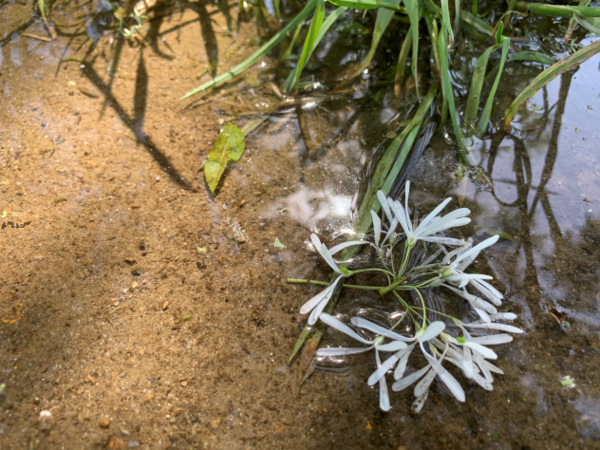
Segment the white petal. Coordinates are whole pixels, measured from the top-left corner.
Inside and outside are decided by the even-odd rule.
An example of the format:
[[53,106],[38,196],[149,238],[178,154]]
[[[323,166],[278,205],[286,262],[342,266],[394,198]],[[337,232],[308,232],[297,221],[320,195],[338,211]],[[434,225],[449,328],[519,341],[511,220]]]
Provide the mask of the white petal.
[[347,325],[330,315],[326,313],[321,313],[320,318],[323,322],[332,327],[361,342],[367,344],[372,344],[372,342],[365,339],[359,335]]
[[401,357],[403,354],[403,352],[398,352],[392,356],[385,361],[378,368],[369,378],[367,382],[369,386],[371,386],[378,382],[380,378],[386,374]]
[[374,211],[370,211],[372,217],[374,233],[375,243],[377,247],[379,247],[381,232],[381,221],[379,217]]
[[400,391],[408,387],[418,380],[424,375],[431,369],[431,365],[428,365],[421,369],[395,382],[392,386],[392,391]]
[[482,250],[496,243],[499,238],[499,235],[495,235],[483,241],[474,247],[462,254],[457,258],[455,262],[457,263],[461,261],[471,255],[477,254]]
[[414,389],[413,395],[416,397],[420,397],[426,393],[429,389],[431,384],[435,378],[436,374],[437,374],[435,370],[430,370],[417,384]]
[[425,230],[427,226],[437,214],[443,210],[448,203],[453,199],[447,198],[425,217],[415,231],[416,234],[420,234],[424,230]]
[[350,241],[341,243],[336,245],[330,249],[329,248],[329,253],[332,255],[336,254],[336,253],[345,248],[353,246],[360,245],[370,244],[370,242],[368,241],[359,240],[357,241]]
[[406,348],[407,346],[404,342],[398,341],[394,341],[390,343],[378,345],[376,346],[379,351],[391,352],[400,350]]
[[457,245],[464,245],[466,241],[459,239],[444,237],[440,237],[434,236],[436,237],[421,237],[420,240],[427,242],[441,243],[443,244],[456,246]]
[[417,340],[421,343],[429,340],[435,337],[441,333],[445,328],[445,323],[440,321],[435,321],[430,324],[421,335],[417,334]]
[[489,391],[493,391],[493,383],[489,382],[484,378],[480,375],[476,373],[473,377],[472,379],[478,384],[485,389]]
[[502,304],[501,303],[503,296],[501,293],[490,284],[485,281],[481,279],[477,280],[474,279],[469,282],[486,297],[498,306]]
[[516,319],[517,315],[513,313],[505,313],[501,312],[490,316],[494,320],[507,320],[511,321]]
[[323,298],[316,306],[312,311],[309,317],[308,322],[309,325],[314,325],[318,319],[324,309],[327,305],[329,301],[335,290],[337,284],[342,277],[338,277],[329,287],[330,291],[325,294]]
[[393,217],[388,204],[388,200],[383,192],[384,191],[379,190],[377,193],[377,197],[386,216],[389,222],[391,223],[393,219]]
[[[380,400],[380,408],[386,412],[390,410],[390,403],[388,389],[387,384],[385,380],[385,376],[379,378]],[[381,363],[377,349],[376,350],[376,362],[378,367],[380,367]]]
[[373,348],[373,346],[369,347],[361,348],[322,348],[317,350],[317,356],[337,356],[355,354],[367,352]]
[[424,395],[415,399],[411,406],[411,411],[416,414],[420,413],[427,399],[429,391],[426,391]]
[[476,342],[473,342],[470,340],[462,344],[469,347],[475,351],[481,354],[484,358],[489,359],[497,359],[497,354],[492,350]]
[[503,331],[520,334],[524,333],[524,331],[516,327],[510,325],[494,323],[483,323],[481,324],[464,324],[464,326],[475,328],[493,329],[496,330]]
[[412,226],[410,223],[410,220],[407,220],[407,215],[400,203],[394,200],[392,204],[392,209],[394,212],[396,218],[400,224],[405,234],[408,236],[411,234]]
[[390,237],[395,231],[398,224],[398,218],[394,217],[389,226],[388,232],[386,234],[382,242],[382,245],[386,244],[388,241]]
[[408,360],[409,357],[416,344],[413,343],[405,349],[398,353],[402,353],[400,360],[396,369],[394,373],[394,380],[398,380],[402,378],[405,372]]
[[484,360],[482,360],[482,365],[484,365],[489,371],[503,375],[504,375],[504,372],[496,366],[488,361]]
[[408,342],[412,342],[416,339],[412,338],[408,338],[386,328],[373,323],[363,318],[359,317],[353,317],[351,320],[352,324],[359,327],[387,337],[399,341]]
[[326,244],[321,244],[319,251],[322,256],[329,265],[336,273],[341,274],[342,274],[342,272],[337,265],[329,251],[325,245]]
[[302,306],[300,310],[300,314],[306,314],[310,312],[315,306],[325,298],[329,299],[330,295],[333,290],[337,280],[333,284],[328,286],[322,291],[317,294],[309,300]]
[[456,379],[434,358],[425,351],[422,342],[420,344],[423,354],[441,379],[451,392],[460,402],[464,402],[466,397],[464,391]]
[[432,224],[423,231],[421,235],[423,236],[432,235],[450,228],[458,227],[463,226],[471,222],[471,218],[459,218],[461,219],[456,219],[448,221],[441,219]]
[[494,335],[489,335],[470,338],[468,341],[478,343],[484,345],[498,345],[508,343],[512,341],[513,337],[508,334],[496,334]]
[[492,320],[490,315],[485,311],[474,306],[475,311],[477,312],[483,322],[490,323]]

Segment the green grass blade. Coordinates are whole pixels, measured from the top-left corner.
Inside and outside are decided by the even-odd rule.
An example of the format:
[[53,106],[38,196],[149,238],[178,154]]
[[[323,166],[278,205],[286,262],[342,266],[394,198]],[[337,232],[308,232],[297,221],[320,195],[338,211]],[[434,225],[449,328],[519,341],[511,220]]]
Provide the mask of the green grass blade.
[[538,3],[516,2],[515,10],[522,12],[528,12],[549,17],[562,17],[571,18],[575,14],[585,17],[600,17],[600,8],[596,7],[570,6],[551,5]]
[[455,29],[457,34],[458,33],[460,29],[461,16],[460,11],[461,13],[461,0],[455,0],[455,14],[454,31]]
[[487,128],[491,115],[494,97],[498,87],[510,45],[510,39],[505,37],[504,36],[502,44],[502,54],[497,75],[485,105],[484,109],[477,127],[476,133],[479,138],[483,135]]
[[492,37],[493,32],[493,28],[485,22],[472,14],[462,9],[461,13],[461,17],[463,21],[481,33],[485,34]]
[[404,0],[404,4],[408,13],[411,27],[410,26],[410,31],[412,34],[412,60],[411,67],[415,83],[415,88],[417,97],[420,97],[418,78],[418,58],[419,36],[419,23],[421,16],[421,3],[417,0]]
[[539,62],[539,63],[552,65],[556,62],[553,58],[542,53],[534,51],[521,51],[516,53],[512,54],[508,61],[510,62],[515,61],[526,61]]
[[600,35],[600,22],[599,18],[593,17],[584,18],[578,15],[574,15],[573,19],[581,26],[585,28],[589,31]]
[[[436,43],[439,35],[438,31],[437,22],[433,14],[429,11],[424,11],[424,17],[428,30],[431,42]],[[433,50],[435,66],[434,69],[435,75],[441,80],[441,68],[439,54],[439,50],[437,45],[432,45],[432,50]]]
[[[567,43],[571,40],[573,32],[578,23],[574,15],[574,17],[570,19],[569,24],[569,25],[565,34],[565,43]],[[580,0],[578,6],[583,6],[585,7],[589,5],[590,1],[591,0]]]
[[293,73],[293,76],[286,81],[285,88],[288,92],[292,91],[294,88],[308,59],[312,53],[316,45],[316,41],[322,26],[324,20],[325,10],[325,0],[318,0],[313,16],[304,44],[300,58]]
[[600,52],[600,39],[564,59],[554,64],[540,74],[522,91],[509,107],[505,113],[505,125],[508,126],[521,106],[530,98],[534,96],[536,92],[562,73],[566,71],[571,70],[595,55]]
[[[314,40],[309,50],[307,57],[304,62],[305,63],[311,56],[317,46],[333,24],[348,8],[342,7],[337,7],[322,23],[317,36]],[[285,87],[288,92],[293,90],[299,79],[301,74],[300,73],[304,66],[303,63],[301,67],[300,61],[294,68],[288,77]],[[303,49],[303,56],[305,49]],[[306,47],[306,40],[305,45]]]
[[442,14],[442,21],[445,29],[448,34],[449,40],[450,46],[454,40],[454,36],[451,25],[451,21],[450,17],[449,12],[448,0],[441,0]]
[[449,69],[448,64],[449,58],[448,51],[447,32],[443,29],[446,23],[442,22],[442,29],[439,35],[438,41],[441,67],[442,87],[443,93],[448,105],[448,109],[459,148],[461,152],[461,159],[464,164],[468,165],[468,162],[466,158],[466,145],[463,132],[458,121],[452,87],[449,76]]
[[412,33],[410,28],[401,47],[397,64],[395,74],[394,94],[399,97],[402,93],[402,87],[404,79],[404,75],[406,68],[406,63],[411,46],[412,42]]
[[407,10],[404,8],[378,0],[327,0],[331,3],[337,6],[341,6],[354,9],[362,10],[366,10],[378,8],[383,8],[388,9],[406,14]]
[[280,1],[282,0],[273,0],[273,5],[275,10],[276,16],[278,20],[281,19],[280,5]]
[[473,0],[472,9],[472,14],[477,17],[478,15],[478,0]]
[[484,82],[485,74],[489,58],[492,52],[498,50],[501,46],[496,44],[496,45],[489,47],[479,58],[475,66],[471,82],[463,124],[466,129],[470,131],[474,124],[477,116],[481,93]]
[[[357,70],[353,77],[357,76],[365,70],[371,62],[374,56],[380,41],[390,22],[395,12],[391,10],[383,8],[379,8],[373,33],[373,35],[370,49],[359,68]],[[382,0],[386,3],[397,6],[399,5],[401,0]]]
[[283,61],[287,60],[293,50],[300,35],[300,32],[302,28],[303,24],[301,22],[296,28],[288,46],[286,47],[284,51],[281,52],[279,59]]
[[228,72],[219,76],[213,80],[202,85],[186,93],[180,100],[183,100],[208,89],[221,84],[237,76],[256,63],[259,59],[263,57],[286,37],[288,33],[302,23],[316,7],[319,0],[309,0],[307,4],[303,10],[279,32],[251,56]]

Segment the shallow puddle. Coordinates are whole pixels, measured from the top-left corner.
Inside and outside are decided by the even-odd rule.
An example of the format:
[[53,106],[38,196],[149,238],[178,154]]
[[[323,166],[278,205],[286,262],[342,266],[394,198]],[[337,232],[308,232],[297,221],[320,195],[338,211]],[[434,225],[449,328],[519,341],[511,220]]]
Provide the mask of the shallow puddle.
[[[306,320],[297,310],[319,287],[287,284],[286,277],[328,280],[330,272],[309,243],[313,231],[327,244],[344,240],[374,162],[410,111],[410,100],[395,100],[382,74],[387,68],[380,60],[376,75],[366,74],[349,87],[338,86],[337,75],[351,70],[369,48],[360,27],[350,28],[352,15],[328,36],[304,79],[310,81],[297,98],[282,99],[279,90],[288,73],[287,64],[268,57],[234,83],[184,102],[176,101],[187,91],[249,56],[274,19],[267,14],[258,22],[251,7],[239,23],[237,3],[176,3],[152,13],[146,45],[119,37],[107,5],[81,2],[55,5],[53,14],[60,36],[49,43],[44,22],[32,17],[31,4],[0,2],[0,79],[4,96],[0,108],[0,294],[0,448],[313,448],[320,447],[412,449],[430,448],[503,449],[594,448],[600,438],[600,268],[600,188],[598,56],[549,84],[522,109],[509,132],[500,127],[502,112],[540,68],[509,62],[492,118],[496,132],[473,144],[472,163],[479,168],[469,172],[459,164],[449,125],[436,134],[435,116],[402,178],[413,182],[412,201],[421,215],[450,195],[453,207],[470,207],[473,221],[456,235],[480,240],[500,232],[501,240],[476,261],[476,271],[494,276],[496,287],[506,293],[504,307],[520,316],[515,323],[527,332],[498,349],[500,369],[491,393],[461,378],[468,400],[460,404],[438,383],[420,415],[412,415],[410,390],[393,394],[390,413],[378,411],[378,390],[365,385],[372,367],[371,356],[319,362],[318,371],[297,392],[298,364],[287,361]],[[245,157],[228,169],[217,195],[210,194],[199,169],[225,122],[242,124],[260,115],[268,119],[247,139]],[[341,297],[337,312],[350,316],[379,297],[348,292]],[[325,345],[343,345],[342,335],[326,333]],[[456,72],[457,94],[469,88]]]

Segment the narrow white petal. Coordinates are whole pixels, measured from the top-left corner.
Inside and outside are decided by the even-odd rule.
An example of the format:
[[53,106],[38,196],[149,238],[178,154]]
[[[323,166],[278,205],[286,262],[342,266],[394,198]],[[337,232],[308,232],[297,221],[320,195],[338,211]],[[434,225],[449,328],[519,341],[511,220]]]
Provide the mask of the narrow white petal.
[[388,204],[388,200],[383,192],[381,190],[377,192],[377,197],[386,216],[389,222],[391,223],[393,219],[393,216],[390,210],[390,208]]
[[411,406],[411,411],[415,414],[419,414],[421,411],[427,399],[429,391],[426,391],[424,395],[415,399]]
[[440,247],[436,252],[432,254],[425,260],[419,265],[421,266],[426,266],[436,259],[442,251],[442,250]]
[[421,369],[395,382],[392,386],[392,391],[400,391],[408,387],[418,380],[424,375],[431,369],[431,365],[428,365]]
[[[387,384],[385,380],[385,376],[381,376],[379,380],[380,398],[380,409],[386,412],[390,410],[390,405],[389,394]],[[381,363],[378,351],[376,350],[376,361],[378,368],[381,367]]]
[[393,341],[393,342],[386,344],[381,344],[376,346],[379,351],[392,352],[397,351],[403,349],[407,347],[406,343],[399,341]]
[[341,274],[342,274],[342,272],[337,265],[329,251],[325,245],[326,244],[321,244],[320,250],[319,250],[322,256],[329,265],[336,273]]
[[493,377],[489,369],[485,364],[486,360],[482,357],[482,355],[476,352],[473,353],[474,361],[481,370],[482,374],[482,376],[490,383],[494,382],[493,381]]
[[508,343],[512,341],[513,337],[508,334],[497,334],[493,335],[489,335],[470,338],[468,341],[478,343],[484,345],[498,345]]
[[394,380],[398,380],[402,378],[405,372],[408,360],[410,355],[416,344],[414,343],[397,353],[401,355],[400,360],[396,369],[394,373]]
[[482,250],[496,243],[499,238],[499,235],[495,235],[483,241],[474,247],[462,254],[457,258],[455,262],[457,263],[461,261],[471,255],[479,253]]
[[341,243],[336,245],[330,249],[329,248],[329,252],[332,256],[333,255],[344,249],[348,247],[360,245],[370,244],[370,242],[368,241],[359,240],[357,241],[350,241]]
[[492,321],[491,317],[485,310],[478,308],[474,306],[475,311],[477,312],[483,322],[489,323]]
[[365,339],[359,335],[347,325],[330,315],[326,313],[321,313],[320,318],[323,322],[332,327],[361,342],[367,344],[372,344],[372,342]]
[[416,397],[420,397],[426,393],[429,389],[431,384],[435,378],[436,374],[437,374],[435,370],[430,370],[417,384],[414,389],[413,395]]
[[516,327],[510,325],[494,323],[483,323],[479,324],[465,324],[463,325],[472,328],[479,328],[490,329],[509,332],[513,333],[520,334],[524,333],[524,331]]
[[483,359],[482,364],[491,372],[497,373],[503,375],[504,375],[504,372],[496,366],[488,361],[484,360]]
[[517,315],[513,313],[504,313],[500,312],[491,316],[492,320],[507,320],[511,321],[516,319]]
[[495,360],[498,357],[496,353],[492,350],[476,342],[471,342],[473,341],[469,340],[462,345],[469,347],[475,351],[480,353],[483,357],[487,359],[491,359]]
[[381,230],[381,221],[379,217],[374,211],[370,211],[372,217],[374,233],[375,243],[378,248],[380,244]]
[[479,374],[474,374],[473,378],[472,379],[478,384],[485,389],[489,391],[493,391],[493,383],[489,382]]
[[465,244],[464,240],[452,238],[444,237],[432,236],[434,237],[421,237],[420,239],[421,241],[437,243],[445,244],[447,245],[460,246]]
[[421,221],[420,225],[416,228],[415,233],[418,234],[423,231],[437,214],[443,210],[448,203],[453,199],[447,198],[432,211]]
[[430,324],[421,335],[418,335],[417,340],[421,343],[429,340],[439,335],[445,328],[445,323],[440,321],[435,321]]
[[426,229],[421,232],[421,236],[425,236],[432,235],[445,230],[452,228],[463,226],[471,222],[471,218],[461,218],[448,221],[444,221],[443,219],[440,219],[426,228]]
[[322,243],[317,235],[313,233],[311,233],[310,237],[313,244],[316,250],[319,251]]
[[404,352],[398,352],[393,355],[383,362],[373,374],[372,373],[367,382],[369,386],[371,386],[378,382],[380,378],[386,374],[402,356]]
[[372,350],[373,346],[369,347],[361,348],[322,348],[317,350],[317,356],[338,356],[354,354],[363,353]]
[[333,283],[335,284],[330,285],[309,300],[302,306],[300,310],[300,314],[306,314],[310,312],[319,302],[325,298],[329,298],[331,293],[332,292],[337,281]]
[[388,232],[386,234],[382,242],[382,245],[386,244],[388,241],[390,237],[395,231],[398,224],[398,218],[394,217],[389,226]]
[[464,402],[466,398],[464,391],[456,379],[434,358],[425,351],[422,342],[420,344],[423,354],[441,379],[451,392],[460,402]]
[[474,279],[469,282],[486,297],[498,306],[500,305],[503,297],[503,295],[495,288],[492,285],[481,279]]
[[329,291],[325,293],[323,297],[316,305],[312,311],[309,317],[308,322],[309,325],[314,325],[331,298],[339,281],[343,277],[339,277],[328,287]]
[[410,220],[407,221],[407,216],[402,206],[395,200],[392,204],[392,209],[394,212],[396,218],[400,224],[405,234],[408,236],[411,234],[412,225],[410,225]]
[[351,320],[352,324],[359,327],[398,341],[408,342],[412,342],[416,339],[406,337],[399,334],[386,328],[373,323],[363,318],[359,317],[353,317]]
[[446,255],[442,261],[442,264],[448,264],[449,261],[456,255],[464,252],[468,250],[472,245],[472,239],[468,238],[464,245],[460,248],[455,249],[452,251],[446,254]]

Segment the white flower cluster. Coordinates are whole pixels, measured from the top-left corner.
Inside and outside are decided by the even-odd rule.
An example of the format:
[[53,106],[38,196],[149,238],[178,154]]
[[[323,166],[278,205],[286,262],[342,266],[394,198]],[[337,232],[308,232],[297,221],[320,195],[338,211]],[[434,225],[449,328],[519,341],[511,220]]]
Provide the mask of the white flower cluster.
[[[373,222],[373,239],[346,242],[329,249],[312,233],[311,238],[315,247],[338,276],[333,283],[302,306],[300,313],[310,314],[308,322],[312,326],[318,319],[366,346],[358,348],[320,348],[316,354],[325,357],[356,354],[374,350],[376,369],[368,379],[369,387],[379,383],[380,409],[390,411],[390,401],[386,377],[391,374],[395,380],[391,387],[393,391],[400,391],[416,383],[414,390],[415,401],[412,406],[414,412],[419,413],[426,401],[432,381],[437,377],[459,401],[465,402],[465,392],[454,376],[443,366],[447,362],[457,367],[466,378],[491,391],[493,387],[493,373],[504,373],[489,361],[497,359],[497,354],[487,346],[503,344],[513,341],[510,333],[522,333],[521,329],[504,323],[516,319],[516,314],[497,311],[504,296],[487,281],[491,276],[464,272],[481,251],[498,240],[498,236],[493,236],[474,246],[471,241],[439,236],[440,232],[469,223],[469,210],[463,207],[444,216],[438,216],[451,199],[446,199],[420,222],[411,220],[408,204],[410,183],[406,182],[405,205],[378,192],[378,198],[382,207],[382,217],[371,211]],[[323,312],[340,281],[356,274],[370,272],[386,276],[389,285],[379,287],[354,285],[353,288],[376,289],[382,295],[393,295],[405,311],[390,329],[360,317],[352,317],[350,326],[331,315]],[[428,307],[425,301],[426,289],[444,287],[466,300],[480,316],[479,320],[469,323]],[[333,255],[347,247],[366,244],[374,248],[378,259],[378,267],[351,271],[335,262]],[[408,374],[408,361],[416,346],[427,364],[423,367]],[[403,329],[414,329],[412,337],[393,330],[407,317],[413,324]],[[415,292],[421,301],[420,305],[410,304],[402,293]],[[412,256],[413,250],[425,248],[425,256]],[[391,354],[382,363],[380,352]],[[468,291],[467,287],[473,288],[477,295]],[[444,321],[432,319],[442,316]],[[382,226],[385,219],[387,227]]]

